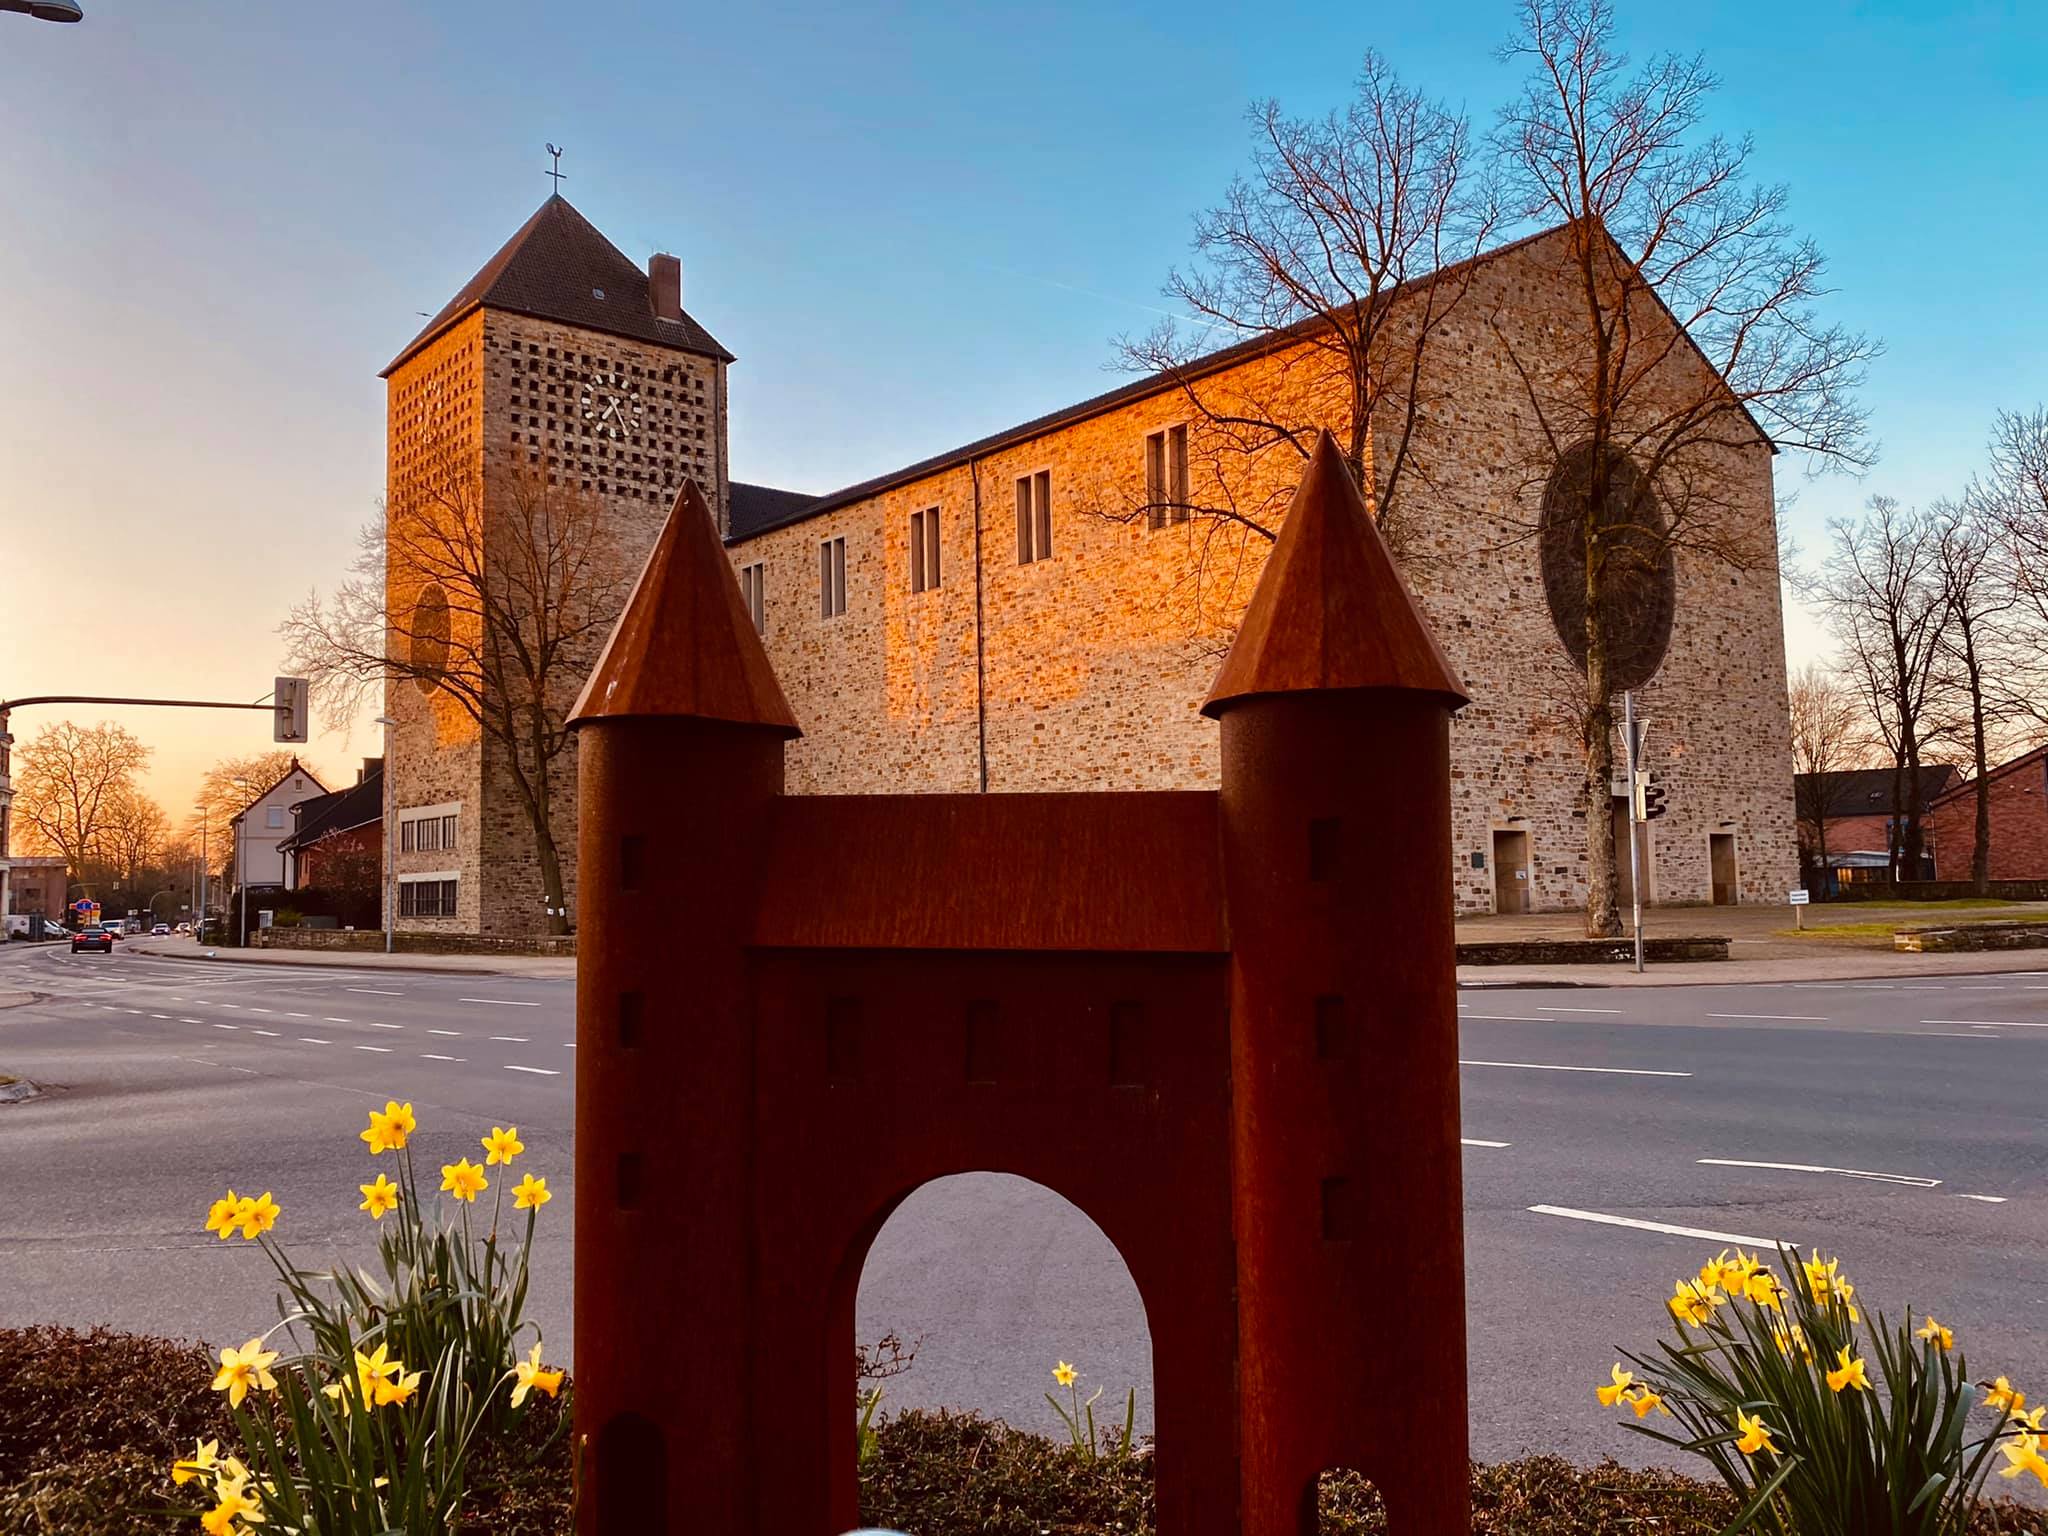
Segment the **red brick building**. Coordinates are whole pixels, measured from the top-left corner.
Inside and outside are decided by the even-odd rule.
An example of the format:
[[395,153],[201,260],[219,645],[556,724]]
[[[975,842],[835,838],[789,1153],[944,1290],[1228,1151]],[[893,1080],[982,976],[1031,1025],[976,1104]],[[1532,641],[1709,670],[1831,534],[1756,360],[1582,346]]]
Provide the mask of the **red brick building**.
[[[2043,745],[1988,772],[1990,830],[1988,875],[1993,880],[2048,879],[2048,745]],[[1928,818],[1938,856],[1938,877],[1946,881],[1970,879],[1975,848],[1976,782],[1967,780],[1945,791],[1930,803]]]
[[286,861],[287,889],[349,890],[364,887],[373,893],[381,887],[383,855],[383,760],[366,758],[356,785],[305,801],[291,808],[297,826],[278,846]]
[[[1840,884],[1889,879],[1900,830],[1894,824],[1893,805],[1901,770],[1885,767],[1796,775],[1794,787],[1802,877],[1807,889],[1823,896],[1833,893]],[[1956,788],[1961,776],[1955,766],[1929,764],[1921,767],[1920,784],[1924,853],[1920,869],[1901,872],[1904,879],[1930,879],[1949,874],[1954,858],[1938,858],[1939,836],[1928,816],[1935,801]],[[1966,842],[1963,857],[1966,874],[1969,857]],[[1824,852],[1827,869],[1819,867]]]

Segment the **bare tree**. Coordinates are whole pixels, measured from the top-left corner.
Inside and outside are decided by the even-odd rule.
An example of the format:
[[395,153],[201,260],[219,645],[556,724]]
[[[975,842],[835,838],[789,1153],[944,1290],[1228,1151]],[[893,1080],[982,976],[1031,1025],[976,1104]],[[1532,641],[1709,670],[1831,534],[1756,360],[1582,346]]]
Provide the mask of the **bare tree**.
[[1974,788],[1974,832],[1971,877],[1977,895],[1989,893],[1990,826],[1990,736],[2005,717],[2005,624],[2017,601],[2004,555],[2003,529],[1978,498],[1966,498],[1962,503],[1937,503],[1930,511],[1929,531],[1947,616],[1937,639],[1950,675],[1951,690],[1967,714],[1958,724],[1970,743]]
[[1933,520],[1878,495],[1860,519],[1831,521],[1829,554],[1807,592],[1820,605],[1840,645],[1844,665],[1861,695],[1867,716],[1893,764],[1891,879],[1918,878],[1924,849],[1922,755],[1939,689],[1938,667],[1950,614]]
[[2032,412],[2002,411],[1993,427],[1988,471],[1972,485],[1968,499],[1995,537],[2011,595],[2012,644],[2006,663],[2005,686],[2000,690],[2010,719],[2025,722],[2036,739],[2048,730],[2048,407],[2036,407]]
[[[1812,242],[1795,237],[1784,217],[1785,189],[1751,182],[1748,142],[1702,135],[1704,104],[1716,83],[1699,58],[1656,57],[1637,69],[1616,49],[1609,0],[1521,0],[1519,31],[1502,53],[1530,68],[1521,96],[1502,112],[1494,139],[1510,213],[1533,224],[1562,223],[1572,298],[1564,329],[1524,330],[1496,321],[1535,422],[1528,458],[1532,480],[1542,481],[1547,584],[1576,589],[1553,613],[1587,676],[1587,711],[1581,727],[1589,863],[1588,934],[1619,933],[1611,815],[1615,694],[1653,674],[1668,636],[1675,554],[1681,552],[1734,569],[1772,569],[1777,547],[1769,509],[1752,506],[1756,472],[1746,457],[1772,444],[1823,461],[1863,464],[1869,452],[1855,390],[1874,343],[1817,319],[1825,262]],[[1641,622],[1646,603],[1664,624]]]
[[123,808],[142,798],[135,782],[151,751],[125,729],[106,721],[89,727],[63,720],[45,726],[33,741],[18,749],[14,768],[15,818],[25,848],[45,848],[64,857],[69,868],[83,880],[102,860],[110,834]]
[[[1431,477],[1415,428],[1427,410],[1424,355],[1472,281],[1468,259],[1484,248],[1494,224],[1493,206],[1475,170],[1466,118],[1403,84],[1383,56],[1367,52],[1349,105],[1318,118],[1291,117],[1272,99],[1248,110],[1253,139],[1250,172],[1233,180],[1221,203],[1195,217],[1193,268],[1171,272],[1163,292],[1195,318],[1192,326],[1170,318],[1146,334],[1118,339],[1119,361],[1132,371],[1171,379],[1193,416],[1185,449],[1189,473],[1151,475],[1143,497],[1111,498],[1098,511],[1119,521],[1193,522],[1204,571],[1214,562],[1233,569],[1247,541],[1271,541],[1298,475],[1262,468],[1270,450],[1292,463],[1304,463],[1322,429],[1330,429],[1397,555],[1409,547],[1401,514],[1407,485]],[[1261,364],[1216,371],[1211,360],[1230,347],[1237,361]]]
[[487,504],[474,461],[431,481],[410,503],[364,529],[353,573],[326,601],[312,594],[280,626],[292,664],[324,691],[330,720],[351,719],[370,689],[411,684],[450,699],[500,755],[532,836],[551,933],[567,930],[564,874],[556,821],[571,738],[565,714],[624,601],[629,583],[603,503],[530,472],[509,473]]
[[1826,777],[1860,763],[1864,747],[1864,713],[1855,686],[1835,670],[1814,662],[1790,676],[1788,690],[1796,787],[1796,814],[1800,823],[1801,839],[1810,849],[1827,894],[1828,871],[1827,822],[1829,809]]

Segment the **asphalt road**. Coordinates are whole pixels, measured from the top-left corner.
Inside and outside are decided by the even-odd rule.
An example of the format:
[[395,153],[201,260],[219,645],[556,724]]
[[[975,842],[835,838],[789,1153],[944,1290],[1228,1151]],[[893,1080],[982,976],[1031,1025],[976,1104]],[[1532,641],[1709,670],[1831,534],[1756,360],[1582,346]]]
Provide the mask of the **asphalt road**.
[[[1461,994],[1473,1448],[1485,1460],[1531,1451],[1641,1461],[1649,1450],[1591,1399],[1618,1345],[1648,1343],[1674,1280],[1720,1246],[1782,1239],[1838,1251],[1870,1304],[1933,1311],[1956,1329],[1974,1370],[2048,1388],[2048,972],[1885,982],[1718,987],[1468,991]],[[572,982],[70,955],[16,944],[0,955],[0,987],[45,995],[0,1014],[0,1067],[54,1086],[47,1099],[0,1113],[0,1325],[50,1320],[237,1341],[273,1317],[270,1280],[257,1254],[199,1232],[206,1204],[225,1186],[276,1191],[292,1251],[312,1261],[362,1252],[354,1186],[375,1170],[355,1138],[369,1106],[395,1094],[416,1104],[422,1164],[470,1154],[491,1124],[517,1123],[529,1165],[560,1193],[541,1223],[533,1296],[552,1360],[569,1361]],[[1141,1304],[1119,1259],[1090,1222],[1047,1190],[1001,1175],[969,1175],[927,1186],[883,1230],[862,1281],[860,1331],[923,1336],[916,1369],[890,1386],[890,1403],[974,1406],[1030,1428],[1056,1429],[1042,1396],[1055,1358],[1071,1360],[1114,1401],[1133,1383],[1149,1420],[1149,1354]]]

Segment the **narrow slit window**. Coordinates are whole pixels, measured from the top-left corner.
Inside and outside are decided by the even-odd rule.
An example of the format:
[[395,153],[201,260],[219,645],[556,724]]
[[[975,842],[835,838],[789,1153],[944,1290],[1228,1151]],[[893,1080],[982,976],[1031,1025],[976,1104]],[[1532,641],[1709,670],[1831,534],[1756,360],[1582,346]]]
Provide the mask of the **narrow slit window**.
[[743,600],[757,633],[765,634],[765,563],[756,562],[743,567],[740,574]]
[[820,541],[820,617],[828,619],[843,615],[846,604],[846,567],[845,538],[839,537]]
[[1146,495],[1148,528],[1155,530],[1187,521],[1189,516],[1189,478],[1187,460],[1187,429],[1185,425],[1177,425],[1149,434],[1146,439]]
[[1039,471],[1017,479],[1016,487],[1018,560],[1020,564],[1047,559],[1052,555],[1052,536],[1050,506],[1050,471]]

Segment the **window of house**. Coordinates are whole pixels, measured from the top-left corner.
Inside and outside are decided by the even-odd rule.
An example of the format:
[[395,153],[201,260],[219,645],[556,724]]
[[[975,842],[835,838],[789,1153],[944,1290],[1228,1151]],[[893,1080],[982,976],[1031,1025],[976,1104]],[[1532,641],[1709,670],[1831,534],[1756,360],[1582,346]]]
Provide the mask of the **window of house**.
[[828,619],[844,614],[846,602],[846,566],[845,541],[843,536],[820,541],[820,617]]
[[743,567],[740,576],[743,599],[757,633],[765,634],[765,564],[758,562]]
[[285,824],[285,812],[283,807],[277,806],[267,807],[266,814],[266,825],[268,829],[282,829]]
[[440,819],[443,848],[452,849],[456,846],[456,814],[444,814]]
[[1020,564],[1049,558],[1052,553],[1050,509],[1050,471],[1039,471],[1016,480],[1017,536],[1018,560]]
[[1185,425],[1177,425],[1147,435],[1146,443],[1147,522],[1150,529],[1187,522],[1189,515],[1189,482],[1187,458],[1187,429]]
[[935,507],[910,515],[909,554],[912,593],[918,593],[941,586],[942,570],[939,536],[939,509]]
[[421,879],[401,879],[399,887],[399,916],[430,918],[440,917],[454,918],[457,914],[459,880],[453,878],[432,877]]

